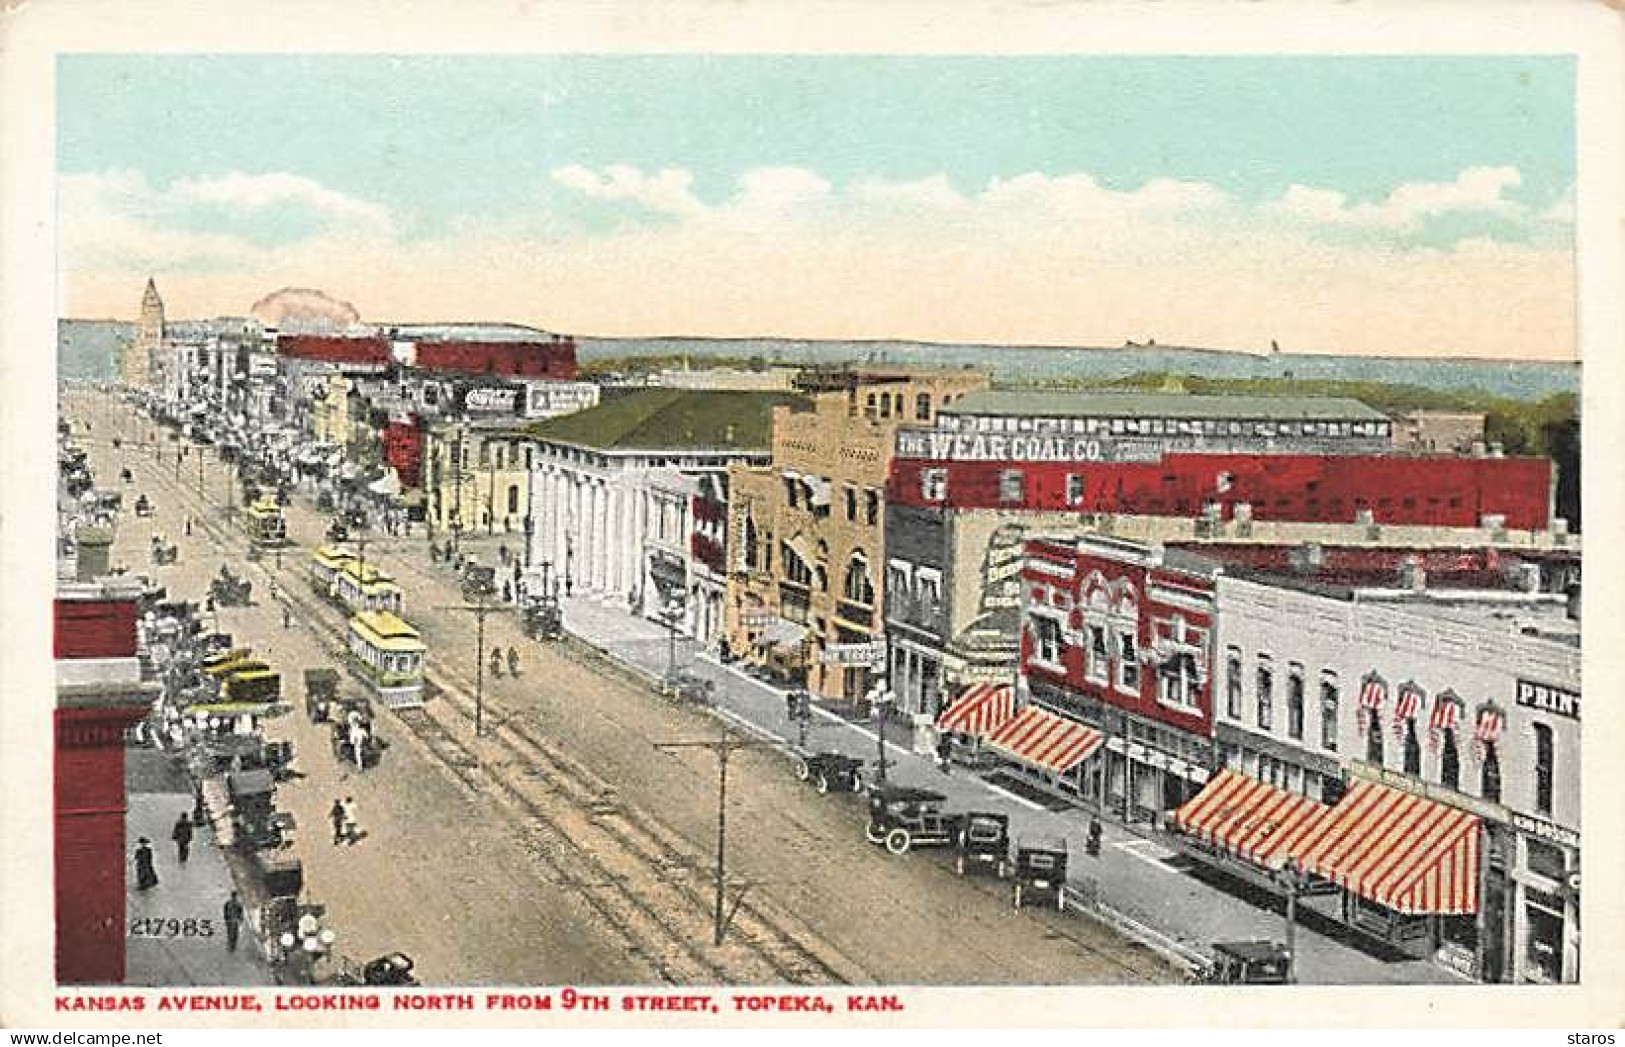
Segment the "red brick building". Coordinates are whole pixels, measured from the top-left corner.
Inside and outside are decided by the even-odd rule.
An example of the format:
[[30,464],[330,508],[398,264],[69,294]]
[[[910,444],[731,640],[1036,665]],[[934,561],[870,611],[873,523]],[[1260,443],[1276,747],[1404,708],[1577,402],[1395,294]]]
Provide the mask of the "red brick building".
[[424,438],[422,419],[417,414],[391,415],[381,435],[384,461],[395,470],[403,487],[417,488],[422,486],[422,465]]
[[391,345],[386,338],[379,336],[280,335],[277,340],[277,353],[284,357],[342,365],[386,366],[391,362]]
[[57,932],[56,977],[63,984],[120,983],[125,977],[125,874],[129,865],[125,826],[126,806],[124,732],[147,714],[156,686],[143,682],[138,650],[137,595],[92,582],[63,585],[55,602],[54,644],[58,679],[54,729],[54,825],[55,909]]
[[1054,778],[1050,784],[1133,817],[1150,817],[1200,791],[1212,762],[1211,643],[1217,563],[1182,550],[1089,536],[1072,542],[1028,540],[1020,576],[1022,609],[1017,687],[1033,705],[1085,727],[1101,738],[1098,756]]
[[573,340],[555,335],[547,341],[422,340],[415,342],[415,367],[427,371],[567,381],[574,381],[577,376],[576,346]]

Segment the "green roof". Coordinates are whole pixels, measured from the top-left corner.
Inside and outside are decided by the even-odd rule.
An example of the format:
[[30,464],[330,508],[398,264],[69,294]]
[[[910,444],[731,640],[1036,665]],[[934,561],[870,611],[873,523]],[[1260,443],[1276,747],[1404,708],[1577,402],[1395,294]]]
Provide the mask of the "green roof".
[[540,439],[598,449],[766,451],[770,448],[772,409],[777,406],[811,407],[810,402],[794,393],[647,388],[605,396],[600,405],[567,415],[539,421],[524,431]]
[[1353,398],[1238,395],[1196,395],[1172,393],[1094,392],[983,391],[970,393],[939,409],[940,414],[1043,417],[1049,418],[1122,417],[1152,418],[1365,421],[1385,420],[1387,415]]

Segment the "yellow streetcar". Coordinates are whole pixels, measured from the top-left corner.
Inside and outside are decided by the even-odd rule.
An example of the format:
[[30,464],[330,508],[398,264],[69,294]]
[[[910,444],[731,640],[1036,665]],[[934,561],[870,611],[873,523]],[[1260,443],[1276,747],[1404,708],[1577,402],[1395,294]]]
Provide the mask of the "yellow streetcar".
[[325,598],[335,598],[335,588],[339,574],[349,565],[357,561],[357,555],[348,549],[334,544],[323,544],[312,551],[308,565],[308,580],[313,590]]
[[352,613],[379,611],[399,615],[403,608],[403,592],[390,575],[374,566],[352,561],[343,566],[335,576],[333,591],[334,597]]
[[273,500],[262,498],[250,504],[245,514],[246,524],[251,541],[257,546],[266,547],[276,547],[286,544],[286,529],[282,507]]
[[389,707],[398,708],[420,706],[423,701],[425,647],[417,630],[397,615],[387,611],[360,611],[349,622],[349,642],[352,662],[371,690]]

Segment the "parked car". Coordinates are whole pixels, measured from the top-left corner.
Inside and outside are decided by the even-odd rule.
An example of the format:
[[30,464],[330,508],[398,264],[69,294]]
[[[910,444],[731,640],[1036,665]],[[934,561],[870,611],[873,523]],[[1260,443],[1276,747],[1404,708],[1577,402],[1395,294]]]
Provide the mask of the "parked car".
[[1026,899],[1035,896],[1047,900],[1053,900],[1057,909],[1064,910],[1068,855],[1067,844],[1064,838],[1044,838],[1019,843],[1015,851],[1014,868],[1014,908],[1021,909]]
[[945,795],[933,791],[910,787],[886,786],[871,790],[869,819],[866,829],[866,838],[870,843],[883,844],[893,855],[904,855],[914,846],[947,846],[956,842],[962,819],[942,811]]
[[796,757],[795,770],[797,778],[804,782],[811,782],[819,794],[828,794],[832,789],[855,793],[861,791],[862,781],[860,771],[865,761],[836,752],[820,752]]
[[1292,954],[1281,944],[1268,941],[1253,940],[1216,943],[1212,946],[1214,956],[1211,964],[1203,973],[1203,981],[1215,984],[1284,984],[1291,980]]
[[1008,875],[1010,854],[1009,816],[1001,813],[971,812],[966,814],[957,841],[956,872],[963,877],[967,867],[991,868],[1001,880]]

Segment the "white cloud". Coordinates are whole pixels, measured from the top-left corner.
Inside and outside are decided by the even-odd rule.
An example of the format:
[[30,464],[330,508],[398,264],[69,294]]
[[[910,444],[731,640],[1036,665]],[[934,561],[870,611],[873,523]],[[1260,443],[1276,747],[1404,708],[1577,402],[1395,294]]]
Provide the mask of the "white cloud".
[[388,212],[381,206],[332,190],[309,178],[287,173],[248,174],[233,172],[219,177],[178,180],[170,185],[166,194],[178,204],[200,204],[220,206],[247,212],[260,212],[282,205],[301,205],[330,218],[372,224],[382,228],[389,224]]
[[706,208],[691,192],[692,176],[687,170],[667,169],[649,175],[630,165],[609,165],[601,174],[581,165],[569,165],[551,171],[553,180],[560,185],[592,198],[613,201],[627,200],[659,213],[678,216],[691,216],[699,214]]
[[1332,190],[1293,185],[1277,201],[1265,206],[1266,213],[1316,224],[1405,232],[1416,231],[1426,219],[1452,213],[1471,213],[1515,220],[1528,218],[1528,207],[1504,195],[1522,184],[1522,174],[1513,166],[1465,168],[1452,182],[1406,183],[1397,187],[1381,202],[1351,205],[1346,194]]

